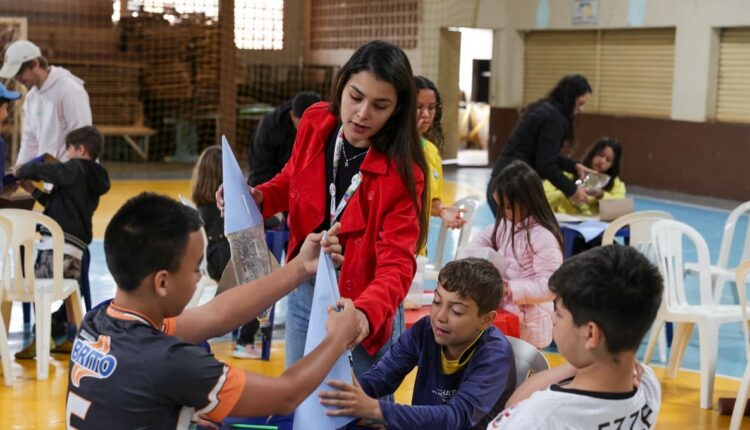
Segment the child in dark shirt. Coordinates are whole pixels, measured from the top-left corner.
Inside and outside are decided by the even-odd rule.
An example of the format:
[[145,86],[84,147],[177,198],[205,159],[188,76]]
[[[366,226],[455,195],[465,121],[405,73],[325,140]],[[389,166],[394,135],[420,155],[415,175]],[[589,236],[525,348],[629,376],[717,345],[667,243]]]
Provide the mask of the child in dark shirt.
[[[66,137],[66,152],[69,160],[63,163],[48,163],[32,162],[10,168],[11,172],[20,180],[20,185],[29,192],[44,208],[43,213],[57,222],[63,230],[65,238],[63,270],[64,278],[80,280],[81,270],[81,260],[84,252],[92,240],[92,219],[99,202],[99,198],[109,190],[110,184],[108,173],[96,160],[101,152],[103,141],[101,133],[94,126],[85,126],[70,132]],[[42,228],[37,258],[35,264],[35,277],[40,278],[52,278],[52,249],[51,234]],[[65,322],[69,320],[66,306],[62,307],[52,315],[51,336],[58,339],[67,333]],[[19,359],[31,359],[35,357],[35,343],[33,342],[14,356]],[[54,186],[49,194],[37,188],[30,182],[31,180],[48,182]],[[53,346],[53,352],[70,352],[72,341],[67,339],[59,345]]]
[[[484,429],[492,418],[502,409],[515,387],[515,362],[511,345],[503,334],[492,325],[503,289],[502,280],[497,270],[488,260],[468,258],[448,263],[440,272],[430,314],[419,321],[398,339],[379,362],[359,378],[358,384],[352,385],[339,381],[330,381],[330,385],[338,390],[321,392],[322,404],[339,408],[328,412],[332,415],[347,415],[385,421],[389,429],[404,429],[421,428],[455,430]],[[398,404],[376,398],[393,393],[415,366],[418,368],[411,405]]]

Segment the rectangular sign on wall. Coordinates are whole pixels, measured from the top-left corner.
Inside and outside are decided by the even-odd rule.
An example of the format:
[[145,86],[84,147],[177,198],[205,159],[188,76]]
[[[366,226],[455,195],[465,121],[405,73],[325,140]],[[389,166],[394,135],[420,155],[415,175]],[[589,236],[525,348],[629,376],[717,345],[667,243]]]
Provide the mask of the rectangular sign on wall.
[[573,13],[572,24],[576,25],[585,24],[598,24],[599,8],[599,0],[573,0]]

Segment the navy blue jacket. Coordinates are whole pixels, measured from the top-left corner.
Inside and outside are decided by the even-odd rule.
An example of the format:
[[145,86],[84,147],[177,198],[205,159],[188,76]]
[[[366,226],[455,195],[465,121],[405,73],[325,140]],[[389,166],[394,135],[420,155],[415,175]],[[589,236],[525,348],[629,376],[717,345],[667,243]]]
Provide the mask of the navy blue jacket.
[[490,326],[473,346],[473,356],[462,369],[451,375],[443,375],[441,368],[441,346],[435,342],[428,315],[417,322],[396,341],[382,359],[372,368],[360,377],[359,381],[364,391],[372,397],[381,397],[393,393],[414,367],[418,366],[411,405],[404,405],[386,401],[380,401],[381,410],[389,429],[437,429],[454,430],[485,429],[488,423],[503,410],[507,400],[515,388],[516,376],[514,357],[510,343],[496,327]]

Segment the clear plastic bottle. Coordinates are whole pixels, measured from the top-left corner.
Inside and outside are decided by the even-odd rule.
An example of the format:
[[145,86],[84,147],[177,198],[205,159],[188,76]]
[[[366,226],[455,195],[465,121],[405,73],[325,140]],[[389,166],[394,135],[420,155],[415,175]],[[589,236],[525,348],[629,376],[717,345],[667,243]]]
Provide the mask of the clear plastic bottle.
[[[231,251],[231,258],[234,265],[237,285],[259,279],[269,274],[271,270],[270,254],[265,239],[265,233],[263,223],[253,227],[236,232],[227,235]],[[261,327],[267,327],[270,323],[269,319],[271,308],[270,307],[257,316]]]

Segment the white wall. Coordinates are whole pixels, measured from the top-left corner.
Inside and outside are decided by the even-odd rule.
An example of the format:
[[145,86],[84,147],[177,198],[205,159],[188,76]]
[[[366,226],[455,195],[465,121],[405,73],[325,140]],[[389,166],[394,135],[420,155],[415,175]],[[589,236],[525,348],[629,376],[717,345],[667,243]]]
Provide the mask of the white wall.
[[467,100],[471,97],[472,90],[473,66],[473,60],[478,59],[482,59],[487,60],[492,58],[493,54],[493,34],[492,30],[469,28],[461,28],[461,42],[459,88],[466,94]]

